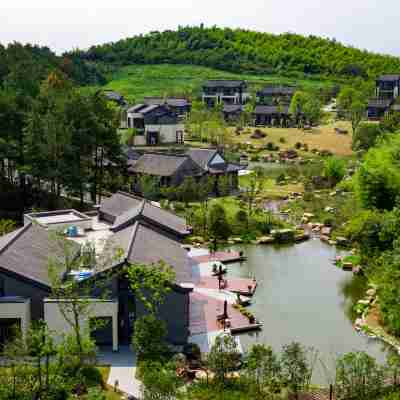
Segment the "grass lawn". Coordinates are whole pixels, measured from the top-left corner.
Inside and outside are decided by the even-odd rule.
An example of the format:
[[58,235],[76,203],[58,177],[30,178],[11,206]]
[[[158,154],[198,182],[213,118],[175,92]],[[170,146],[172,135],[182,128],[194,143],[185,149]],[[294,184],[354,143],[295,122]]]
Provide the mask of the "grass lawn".
[[110,80],[102,89],[114,90],[122,94],[131,102],[138,102],[147,96],[183,95],[194,96],[199,96],[202,83],[208,79],[243,79],[248,81],[251,90],[258,88],[268,83],[296,85],[305,89],[329,87],[333,85],[332,81],[313,79],[293,79],[275,75],[263,75],[237,74],[205,67],[190,65],[180,65],[163,64],[159,65],[132,65],[124,67],[114,72]]
[[[263,182],[263,190],[261,196],[271,199],[277,199],[287,197],[290,193],[294,192],[303,193],[304,191],[304,185],[301,183],[288,183],[284,185],[278,185],[275,179],[270,177],[266,177]],[[241,187],[248,187],[249,185],[250,175],[246,175],[239,178],[239,183]],[[282,167],[282,172],[284,169]]]
[[[281,150],[293,149],[296,143],[299,142],[308,145],[309,150],[313,149],[322,150],[329,150],[334,154],[340,156],[352,156],[353,152],[351,148],[352,141],[351,126],[350,122],[346,121],[333,122],[313,129],[310,131],[305,131],[295,128],[259,128],[268,135],[262,139],[251,139],[250,137],[255,128],[249,128],[243,133],[238,136],[234,134],[233,139],[233,143],[250,143],[257,147],[263,147],[266,143],[271,142],[279,146]],[[337,127],[347,129],[349,133],[346,135],[338,135],[333,129]],[[300,151],[301,155],[309,158],[313,153]],[[283,143],[280,141],[283,137]]]

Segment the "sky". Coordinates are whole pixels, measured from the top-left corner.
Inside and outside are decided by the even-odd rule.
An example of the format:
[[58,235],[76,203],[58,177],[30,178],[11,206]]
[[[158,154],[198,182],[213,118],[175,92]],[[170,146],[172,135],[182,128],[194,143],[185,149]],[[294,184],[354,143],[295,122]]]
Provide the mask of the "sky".
[[271,33],[293,32],[307,35],[311,34],[336,39],[346,44],[376,52],[396,55],[400,56],[399,26],[400,14],[400,0],[107,0],[69,0],[65,1],[49,0],[0,0],[0,43],[6,44],[15,41],[45,45],[58,53],[77,48],[86,49],[92,45],[115,41],[138,34],[156,30],[174,29],[181,25],[195,25],[237,27]]

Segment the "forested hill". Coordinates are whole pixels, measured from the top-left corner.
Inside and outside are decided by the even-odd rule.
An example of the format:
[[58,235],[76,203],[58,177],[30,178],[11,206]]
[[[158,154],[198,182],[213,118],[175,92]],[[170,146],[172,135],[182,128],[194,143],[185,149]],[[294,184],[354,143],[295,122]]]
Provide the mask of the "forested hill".
[[175,31],[154,32],[145,35],[141,35],[111,43],[92,47],[87,52],[81,52],[80,56],[87,60],[121,65],[138,64],[159,64],[164,63],[201,65],[234,72],[247,72],[261,74],[269,73],[284,74],[316,74],[334,77],[346,77],[363,76],[374,77],[382,73],[391,73],[400,71],[400,58],[376,54],[346,46],[335,41],[312,36],[306,37],[291,33],[276,35],[239,29],[206,28],[201,27],[181,27]]
[[25,45],[16,42],[6,46],[0,45],[0,86],[16,86],[26,94],[34,95],[38,90],[40,82],[46,78],[51,71],[57,70],[63,73],[67,77],[79,85],[94,84],[103,84],[105,80],[96,67],[86,62],[74,53],[59,57],[48,48],[29,44]]

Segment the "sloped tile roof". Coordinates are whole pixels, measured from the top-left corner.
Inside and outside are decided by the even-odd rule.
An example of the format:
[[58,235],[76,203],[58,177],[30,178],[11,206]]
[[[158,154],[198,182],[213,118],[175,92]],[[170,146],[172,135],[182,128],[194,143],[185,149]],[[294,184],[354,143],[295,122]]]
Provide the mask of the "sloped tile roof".
[[[48,230],[41,226],[33,223],[29,223],[22,228],[1,238],[0,239],[0,268],[6,270],[43,285],[50,287],[51,283],[49,275],[49,265],[50,257],[63,257],[63,252],[56,239],[52,237]],[[72,246],[79,247],[72,242],[67,242]]]
[[171,155],[152,153],[142,155],[133,166],[129,168],[129,172],[142,173],[157,176],[171,176],[188,160],[188,156]]
[[208,166],[209,163],[218,151],[215,149],[189,149],[186,154],[198,165],[204,170],[207,170]]

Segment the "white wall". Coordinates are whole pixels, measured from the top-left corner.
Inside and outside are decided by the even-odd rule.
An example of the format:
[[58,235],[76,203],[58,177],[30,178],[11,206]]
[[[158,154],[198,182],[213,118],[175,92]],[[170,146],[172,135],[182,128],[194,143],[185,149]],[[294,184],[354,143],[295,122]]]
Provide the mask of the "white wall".
[[[72,328],[65,319],[60,309],[59,303],[57,300],[49,299],[44,299],[44,318],[50,330],[56,332],[55,339],[56,341],[60,341],[63,335],[72,333]],[[89,318],[104,317],[111,317],[113,326],[113,350],[118,351],[118,300],[110,301],[104,301],[93,299],[90,303],[88,314]],[[88,327],[88,319],[83,317],[82,317],[80,321],[84,329]],[[67,301],[66,299],[61,301]]]
[[160,139],[161,143],[176,143],[176,132],[179,131],[184,132],[184,124],[175,124],[171,125],[146,125],[146,135],[148,131],[156,131],[160,133]]
[[21,330],[23,338],[26,339],[26,335],[29,328],[31,322],[30,307],[30,300],[28,299],[24,302],[0,302],[0,319],[20,319],[21,323]]

